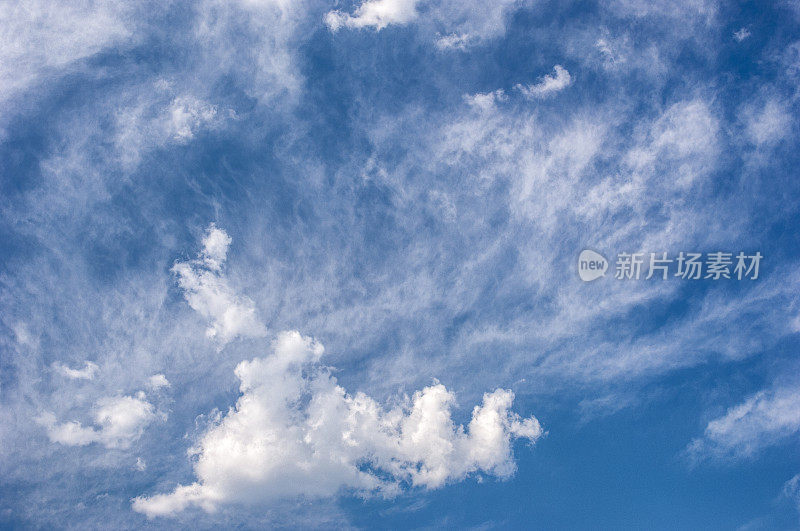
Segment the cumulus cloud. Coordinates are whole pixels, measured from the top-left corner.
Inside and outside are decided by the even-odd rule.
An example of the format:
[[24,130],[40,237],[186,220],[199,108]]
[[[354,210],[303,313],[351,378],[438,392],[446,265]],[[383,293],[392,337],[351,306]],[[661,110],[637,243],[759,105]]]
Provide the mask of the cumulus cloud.
[[242,393],[236,404],[205,433],[190,453],[196,456],[195,472],[199,480],[189,485],[180,485],[170,493],[134,498],[132,508],[151,517],[172,515],[194,504],[210,512],[222,503],[262,503],[295,496],[329,497],[344,489],[366,494],[392,495],[405,485],[433,489],[476,473],[506,478],[515,471],[511,442],[515,437],[535,441],[544,433],[535,417],[523,418],[509,411],[515,395],[501,388],[484,395],[482,404],[474,407],[468,426],[457,425],[450,414],[456,397],[438,381],[388,409],[363,393],[348,394],[320,361],[324,348],[318,343],[293,331],[278,334],[272,356],[241,362],[235,369]]
[[702,458],[707,456],[724,457],[747,457],[768,446],[775,444],[800,431],[800,389],[792,387],[760,392],[750,397],[740,404],[730,409],[722,416],[709,422],[702,437],[695,439],[688,448],[689,452],[693,457]]
[[545,75],[540,83],[524,86],[518,83],[515,87],[525,96],[529,98],[542,98],[562,90],[571,84],[572,78],[568,71],[560,65],[554,65],[554,75]]
[[90,361],[87,361],[83,369],[74,369],[62,364],[55,364],[55,369],[64,376],[71,379],[85,379],[90,380],[94,378],[98,370],[98,366],[94,363]]
[[93,443],[97,443],[109,448],[125,449],[140,438],[146,426],[159,417],[153,405],[147,401],[144,393],[140,392],[133,396],[106,397],[96,403],[93,413],[94,427],[85,427],[80,422],[74,421],[59,423],[53,413],[45,412],[37,418],[37,422],[44,427],[50,440],[68,446],[83,446]]
[[416,6],[419,0],[367,0],[357,7],[353,15],[348,14],[333,10],[325,15],[325,22],[332,31],[336,31],[342,27],[358,28],[371,27],[378,31],[392,24],[404,24],[414,20],[417,16]]
[[225,231],[210,224],[202,241],[203,247],[196,259],[175,264],[172,269],[177,278],[179,286],[184,290],[184,296],[191,307],[211,322],[206,331],[207,337],[215,339],[222,346],[238,336],[245,337],[259,337],[265,335],[266,329],[258,319],[254,303],[250,298],[236,294],[223,274],[223,267],[231,240]]
[[148,386],[153,389],[157,389],[166,388],[170,387],[170,383],[167,379],[163,374],[158,374],[151,376],[148,380]]

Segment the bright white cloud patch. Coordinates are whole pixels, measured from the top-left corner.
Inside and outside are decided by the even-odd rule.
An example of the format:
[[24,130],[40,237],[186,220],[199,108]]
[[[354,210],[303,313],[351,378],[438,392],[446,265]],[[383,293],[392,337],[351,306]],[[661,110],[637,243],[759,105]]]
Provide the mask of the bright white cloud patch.
[[259,322],[253,301],[245,296],[240,296],[235,293],[222,273],[222,269],[231,240],[225,231],[217,228],[212,223],[207,230],[203,242],[203,249],[195,260],[176,263],[171,270],[177,277],[179,285],[184,291],[184,296],[191,307],[211,322],[205,334],[223,345],[238,336],[249,337],[263,336],[266,332],[264,325]]
[[87,361],[84,367],[80,369],[74,369],[62,364],[57,364],[54,366],[57,371],[66,377],[72,379],[85,379],[90,380],[94,378],[98,370],[98,366],[94,362]]
[[148,380],[148,386],[153,389],[157,389],[166,388],[170,387],[170,383],[167,379],[163,374],[158,374],[151,376]]
[[464,99],[466,103],[474,108],[486,111],[493,110],[497,102],[505,101],[507,97],[502,89],[500,89],[487,93],[479,93],[472,95],[465,95]]
[[193,504],[212,511],[218,504],[231,502],[257,503],[295,496],[326,497],[345,489],[364,493],[393,494],[404,484],[426,488],[435,488],[477,472],[508,478],[515,470],[511,444],[512,438],[526,438],[533,442],[544,433],[535,417],[523,418],[509,411],[514,397],[511,391],[499,389],[484,395],[482,404],[474,408],[468,426],[457,425],[450,416],[455,396],[439,383],[427,387],[389,409],[362,393],[348,394],[319,362],[324,350],[320,344],[293,331],[281,333],[275,341],[273,356],[241,362],[236,368],[241,394],[236,405],[203,435],[191,453],[197,456],[195,484],[176,487],[172,493],[135,498],[133,508],[151,517],[171,515]]
[[526,86],[519,84],[515,86],[522,94],[529,98],[542,98],[562,90],[571,84],[572,78],[568,71],[560,65],[554,65],[554,75],[545,75],[540,83]]
[[800,431],[800,388],[785,388],[772,391],[762,391],[729,410],[726,414],[708,423],[702,438],[695,439],[689,447],[690,454],[699,457],[709,455],[721,457],[747,457],[765,447],[776,443]]
[[328,12],[325,17],[325,24],[334,32],[342,28],[371,28],[378,31],[388,26],[415,23],[430,35],[435,34],[435,45],[439,50],[456,49],[464,49],[505,33],[506,29],[506,19],[509,13],[527,4],[527,0],[497,0],[490,2],[482,0],[445,0],[434,2],[422,2],[418,0],[367,0],[360,4],[351,15],[337,10]]
[[217,107],[194,98],[188,97],[181,97],[174,100],[169,109],[170,120],[169,120],[171,135],[177,140],[185,141],[193,138],[195,132],[205,124],[212,122],[217,117]]
[[211,270],[219,271],[227,257],[227,252],[232,240],[225,231],[217,228],[212,224],[208,229],[205,236],[202,241],[203,247],[201,256],[206,266]]
[[369,0],[361,4],[355,11],[353,15],[343,13],[339,11],[330,11],[325,17],[325,22],[332,31],[336,31],[342,27],[358,28],[369,27],[380,30],[391,24],[405,24],[417,18],[417,0]]
[[37,418],[37,422],[46,428],[50,441],[69,446],[83,446],[93,443],[98,443],[108,448],[127,448],[134,442],[140,438],[146,426],[158,418],[153,405],[146,401],[144,393],[139,392],[136,396],[107,397],[98,401],[93,412],[94,427],[86,427],[76,421],[58,423],[53,413],[46,412]]

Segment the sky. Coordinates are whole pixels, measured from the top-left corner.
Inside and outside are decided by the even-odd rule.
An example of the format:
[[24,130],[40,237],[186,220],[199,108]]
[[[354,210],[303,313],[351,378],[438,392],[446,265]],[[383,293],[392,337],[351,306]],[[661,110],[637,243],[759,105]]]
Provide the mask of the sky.
[[[762,2],[599,0],[312,0],[0,1],[0,528],[581,529],[800,529],[800,151],[800,1]],[[587,279],[578,260],[586,249],[603,269]],[[703,268],[697,279],[679,269],[693,252]],[[625,259],[641,258],[641,275],[625,270]]]

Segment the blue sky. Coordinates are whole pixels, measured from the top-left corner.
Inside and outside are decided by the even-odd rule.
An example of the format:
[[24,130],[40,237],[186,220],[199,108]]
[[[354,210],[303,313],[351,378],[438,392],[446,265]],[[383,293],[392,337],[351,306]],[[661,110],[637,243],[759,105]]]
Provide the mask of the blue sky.
[[[202,0],[198,2],[48,1],[5,2],[0,10],[0,477],[0,528],[51,528],[507,528],[797,529],[800,524],[800,292],[798,109],[800,105],[800,3],[688,1],[382,0]],[[618,253],[762,253],[758,279],[614,279]],[[610,263],[607,276],[582,283],[576,261],[584,248],[600,252]]]

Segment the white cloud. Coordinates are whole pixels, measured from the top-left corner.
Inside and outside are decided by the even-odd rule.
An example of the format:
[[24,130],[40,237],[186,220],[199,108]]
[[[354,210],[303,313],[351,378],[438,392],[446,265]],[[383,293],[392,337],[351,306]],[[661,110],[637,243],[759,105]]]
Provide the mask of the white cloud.
[[572,78],[568,71],[560,65],[554,65],[554,75],[545,75],[540,83],[533,85],[524,86],[519,84],[514,87],[528,98],[542,98],[562,90],[571,84]]
[[719,121],[706,101],[701,98],[696,98],[675,103],[666,109],[643,136],[638,144],[628,151],[625,157],[625,162],[636,175],[651,177],[667,165],[671,167],[673,183],[677,189],[686,189],[703,176],[716,164],[719,151]]
[[205,124],[211,123],[217,116],[217,107],[192,97],[179,97],[174,100],[170,106],[169,111],[169,129],[173,138],[180,141],[186,141],[194,137],[195,132]]
[[216,271],[220,270],[227,257],[227,253],[232,240],[224,230],[219,229],[212,223],[208,229],[202,241],[203,246],[202,253],[202,258],[206,266],[210,269]]
[[477,93],[473,95],[465,95],[463,98],[466,103],[471,106],[485,111],[492,110],[498,102],[506,101],[507,97],[502,89],[500,89],[487,93]]
[[665,0],[661,2],[654,2],[647,0],[605,0],[604,2],[611,11],[615,11],[622,17],[633,17],[638,18],[645,17],[657,19],[667,22],[683,22],[683,24],[673,23],[674,30],[680,32],[690,32],[693,26],[699,24],[706,25],[713,21],[718,11],[718,3],[714,0]]
[[789,480],[784,484],[782,492],[784,496],[792,501],[796,506],[798,511],[800,511],[800,474],[797,474]]
[[771,97],[758,106],[749,105],[744,108],[741,114],[745,125],[745,131],[750,141],[758,146],[774,144],[778,142],[789,134],[791,127],[791,112],[784,103]]
[[504,33],[506,28],[506,17],[509,12],[528,3],[527,0],[498,0],[491,2],[480,0],[445,0],[437,2],[425,2],[423,9],[417,9],[424,4],[419,0],[367,0],[358,6],[352,15],[337,10],[328,12],[324,18],[326,25],[334,32],[344,27],[353,28],[371,28],[378,31],[390,25],[398,25],[416,23],[430,35],[435,35],[435,46],[441,50],[452,49],[463,49]]
[[11,326],[17,345],[33,349],[38,348],[39,338],[34,334],[32,334],[27,325],[22,322],[17,322]]
[[125,169],[131,169],[139,163],[143,154],[151,150],[173,144],[187,144],[201,131],[216,131],[224,127],[235,115],[232,109],[220,107],[189,93],[180,93],[176,94],[170,83],[163,79],[146,83],[141,89],[131,93],[120,95],[118,101],[108,105],[114,107],[111,111],[115,128],[113,155]]
[[596,47],[604,57],[605,62],[612,65],[626,62],[625,56],[621,54],[611,42],[605,38],[601,38],[596,41],[595,45]]
[[[794,298],[795,275],[788,275],[779,281],[759,283],[747,296],[731,300],[710,293],[698,307],[696,316],[674,328],[666,325],[661,332],[644,335],[630,341],[594,341],[597,326],[637,305],[674,298],[677,283],[606,285],[596,292],[573,281],[572,260],[583,241],[617,252],[621,249],[680,249],[689,243],[703,245],[707,238],[739,238],[741,216],[718,217],[729,206],[696,201],[685,192],[707,184],[718,164],[718,157],[726,138],[712,99],[697,96],[652,110],[644,120],[639,112],[613,105],[579,110],[571,120],[549,119],[548,113],[562,113],[562,109],[530,109],[527,113],[514,106],[497,106],[489,112],[473,106],[438,129],[431,167],[470,176],[470,193],[481,198],[476,202],[449,189],[448,194],[459,210],[459,237],[467,233],[483,252],[471,254],[456,279],[442,274],[457,288],[447,294],[462,307],[471,305],[469,290],[457,291],[459,286],[480,284],[479,274],[492,270],[504,249],[513,248],[527,290],[554,303],[532,329],[527,318],[512,318],[501,325],[483,323],[462,329],[452,351],[478,361],[487,347],[532,352],[553,351],[532,361],[529,357],[509,356],[505,374],[526,370],[528,378],[545,378],[555,382],[560,374],[570,386],[578,378],[609,381],[620,378],[642,378],[698,363],[711,352],[738,359],[760,351],[765,343],[786,333],[788,321],[766,311]],[[502,200],[486,195],[486,182],[504,184],[512,216],[504,230],[510,244],[497,237],[489,243],[482,239],[484,226],[476,225],[477,233],[470,234],[464,215]],[[765,317],[757,322],[746,316],[750,307],[764,308]],[[718,331],[733,324],[738,333],[721,336]]]
[[[623,31],[612,32],[607,29],[602,29],[598,39],[596,30],[591,30],[587,36],[584,44],[567,55],[572,60],[582,62],[584,67],[588,69],[595,69],[599,67],[617,81],[624,83],[621,78],[632,74],[642,75],[652,82],[660,84],[669,72],[667,59],[672,51],[671,47],[666,49],[653,43],[645,44],[634,39],[627,33]],[[618,90],[625,90],[623,86]]]
[[230,286],[226,277],[221,274],[231,240],[227,233],[211,224],[207,230],[203,242],[203,248],[196,260],[176,263],[171,270],[177,277],[179,286],[184,290],[184,295],[190,306],[201,315],[211,321],[206,334],[223,345],[237,337],[259,337],[267,334],[264,325],[259,321],[253,301],[245,296],[237,295]]
[[63,364],[55,364],[54,368],[63,375],[71,379],[83,379],[92,380],[95,376],[98,370],[98,366],[94,363],[90,361],[87,361],[84,368],[80,369],[73,369]]
[[469,35],[452,33],[452,34],[443,36],[437,39],[435,42],[436,47],[443,50],[450,49],[455,49],[464,50],[470,45],[473,40]]
[[[650,133],[652,140],[651,149],[658,154],[674,158],[703,155],[708,151],[714,156],[717,152],[716,143],[719,126],[717,118],[713,115],[707,101],[697,98],[676,103],[669,107],[653,126]],[[711,150],[704,146],[703,142],[712,144]]]
[[158,374],[151,376],[148,380],[148,386],[153,389],[157,389],[166,388],[170,387],[170,383],[167,379],[163,374]]
[[139,392],[136,396],[107,397],[97,401],[93,414],[95,427],[84,427],[80,422],[74,421],[58,423],[54,414],[47,411],[37,418],[37,422],[46,428],[50,441],[69,446],[83,446],[93,443],[98,443],[108,448],[126,448],[141,437],[145,427],[157,418],[153,405],[146,401],[144,393]]
[[354,28],[371,27],[378,31],[392,24],[405,24],[415,19],[418,14],[416,8],[418,0],[369,0],[362,3],[355,11],[354,15],[346,14],[334,10],[326,14],[325,22],[332,31],[336,31],[344,26]]
[[198,18],[194,35],[197,45],[192,52],[203,52],[209,73],[216,71],[230,72],[246,83],[247,92],[260,101],[272,103],[277,99],[287,96],[297,96],[302,85],[302,79],[295,62],[296,47],[293,41],[295,33],[308,13],[307,1],[299,0],[203,0],[198,7]]
[[4,1],[0,10],[0,27],[4,28],[0,36],[0,102],[27,88],[47,75],[54,69],[63,68],[78,60],[91,56],[108,46],[130,39],[133,22],[132,9],[126,2],[95,2],[84,0],[61,2],[27,0],[23,2]]
[[344,489],[390,495],[406,484],[426,488],[436,488],[478,472],[508,478],[515,470],[510,440],[523,437],[535,442],[543,433],[535,417],[523,418],[509,411],[515,395],[510,391],[499,389],[484,395],[482,404],[474,407],[468,427],[455,424],[451,417],[454,395],[437,382],[388,410],[364,393],[348,394],[319,362],[324,350],[320,344],[293,331],[281,333],[273,344],[274,355],[242,362],[236,368],[241,394],[235,406],[204,434],[191,453],[197,456],[195,471],[199,481],[176,487],[171,493],[133,499],[133,508],[151,517],[171,515],[195,504],[209,511],[227,502],[260,503],[294,496],[329,497]]
[[737,42],[741,42],[751,36],[751,32],[745,27],[741,27],[738,31],[734,32],[733,37]]
[[689,451],[692,456],[701,458],[706,456],[729,457],[747,457],[766,447],[780,442],[787,437],[796,434],[800,429],[800,389],[792,387],[760,392],[750,397],[742,403],[730,409],[722,416],[709,422],[702,437],[694,440],[689,447]]
[[507,16],[515,10],[530,4],[527,0],[497,0],[490,2],[482,0],[444,0],[427,6],[430,20],[439,32],[443,27],[446,35],[436,39],[436,46],[440,49],[463,49],[486,41],[505,34]]

